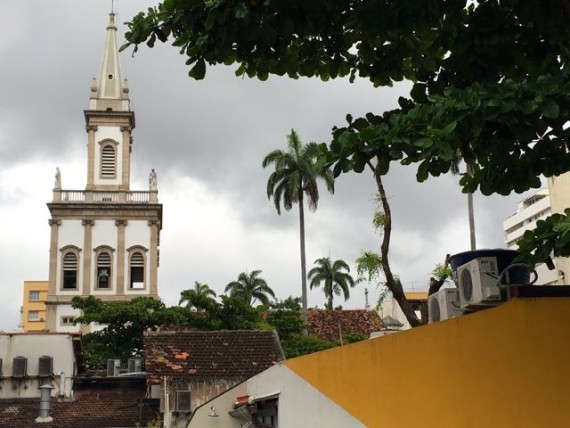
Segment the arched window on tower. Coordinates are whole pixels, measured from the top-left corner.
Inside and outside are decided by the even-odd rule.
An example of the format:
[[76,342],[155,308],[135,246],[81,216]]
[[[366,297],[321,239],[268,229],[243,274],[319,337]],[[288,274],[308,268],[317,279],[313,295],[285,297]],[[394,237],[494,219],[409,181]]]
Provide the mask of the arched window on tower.
[[62,284],[62,289],[77,289],[78,269],[78,258],[76,252],[68,250],[63,253],[62,262],[63,267]]
[[130,253],[130,289],[145,289],[145,258],[143,252],[140,250],[135,250]]
[[100,172],[101,178],[116,178],[116,149],[114,145],[110,142],[105,144],[101,148],[101,159]]
[[103,251],[98,254],[97,259],[97,276],[96,278],[97,288],[102,289],[111,289],[111,255],[108,251]]

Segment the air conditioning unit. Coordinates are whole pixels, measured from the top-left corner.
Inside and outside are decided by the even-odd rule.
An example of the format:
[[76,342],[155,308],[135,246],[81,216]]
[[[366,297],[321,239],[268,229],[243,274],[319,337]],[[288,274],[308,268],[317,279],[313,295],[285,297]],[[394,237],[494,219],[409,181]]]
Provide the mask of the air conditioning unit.
[[457,268],[457,277],[461,309],[476,309],[481,307],[498,305],[501,301],[501,292],[498,281],[499,274],[496,257],[480,257],[472,260]]
[[53,358],[50,356],[43,356],[39,358],[39,361],[38,376],[43,377],[51,377],[53,373]]
[[462,312],[460,308],[459,293],[458,289],[454,288],[444,288],[429,296],[427,301],[428,307],[428,323],[431,323],[441,321],[460,316]]
[[137,373],[142,371],[142,363],[141,359],[136,358],[138,359],[129,359],[128,362],[128,373]]
[[13,359],[13,364],[12,377],[15,378],[23,378],[27,376],[27,357],[18,356]]
[[107,362],[107,376],[109,377],[118,376],[120,372],[120,359],[108,359]]
[[190,412],[191,408],[190,395],[190,391],[188,390],[178,390],[180,391],[176,391],[176,406],[175,408],[177,412]]

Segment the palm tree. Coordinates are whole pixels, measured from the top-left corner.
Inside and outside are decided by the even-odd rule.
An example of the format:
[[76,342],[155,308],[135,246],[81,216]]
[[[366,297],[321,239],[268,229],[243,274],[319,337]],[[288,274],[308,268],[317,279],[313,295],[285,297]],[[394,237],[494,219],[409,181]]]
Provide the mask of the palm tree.
[[[334,193],[334,179],[329,169],[323,166],[318,166],[316,160],[319,149],[317,143],[302,144],[294,129],[288,136],[288,151],[277,150],[273,151],[266,156],[262,163],[263,168],[274,163],[275,170],[270,176],[267,183],[267,194],[269,199],[273,198],[277,213],[281,214],[281,203],[286,210],[290,210],[296,202],[299,206],[300,244],[302,292],[302,308],[303,320],[307,326],[307,281],[305,247],[304,200],[306,194],[309,209],[314,211],[318,206],[319,194],[317,180],[322,179],[330,193]],[[304,335],[308,334],[305,328]]]
[[315,260],[314,264],[318,265],[309,271],[308,276],[311,281],[310,288],[319,287],[321,283],[324,283],[324,293],[327,300],[326,309],[333,310],[333,294],[339,295],[343,294],[345,301],[350,297],[349,287],[354,287],[355,282],[350,273],[350,269],[347,263],[342,260],[335,260],[333,263],[329,257],[326,257]]
[[[471,251],[476,251],[476,236],[474,215],[473,192],[467,192],[468,212],[468,216],[470,236],[470,247]],[[461,174],[459,166],[461,160],[463,160],[460,154],[457,154],[455,158],[452,161],[450,170],[453,175],[457,175]],[[471,176],[473,175],[473,167],[469,162],[465,162],[466,166],[466,175]]]
[[205,302],[213,300],[216,296],[215,290],[213,290],[206,284],[196,281],[194,289],[189,289],[181,291],[181,297],[179,301],[179,305],[186,303],[187,308],[195,307],[197,309],[203,309]]
[[246,272],[240,273],[237,281],[230,282],[225,288],[225,292],[229,292],[230,296],[240,298],[245,301],[248,305],[252,305],[256,300],[260,301],[263,305],[268,305],[270,301],[269,297],[275,299],[274,293],[265,280],[258,275],[263,271],[259,270],[255,270],[250,273]]

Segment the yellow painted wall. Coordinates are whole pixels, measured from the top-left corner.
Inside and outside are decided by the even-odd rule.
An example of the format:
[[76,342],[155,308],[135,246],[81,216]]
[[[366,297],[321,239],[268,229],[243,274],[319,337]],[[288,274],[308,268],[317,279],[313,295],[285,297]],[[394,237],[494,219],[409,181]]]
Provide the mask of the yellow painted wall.
[[[43,331],[46,325],[45,321],[46,317],[46,307],[45,302],[47,298],[49,282],[47,281],[25,281],[24,284],[23,298],[22,313],[22,325],[25,332],[34,332]],[[29,321],[28,315],[30,311],[39,311],[39,321]],[[39,300],[35,301],[31,301],[29,298],[31,291],[37,291],[41,294]]]
[[506,428],[546,427],[553,428],[570,426],[570,298],[515,299],[496,308],[450,320],[286,361],[286,365],[369,427]]

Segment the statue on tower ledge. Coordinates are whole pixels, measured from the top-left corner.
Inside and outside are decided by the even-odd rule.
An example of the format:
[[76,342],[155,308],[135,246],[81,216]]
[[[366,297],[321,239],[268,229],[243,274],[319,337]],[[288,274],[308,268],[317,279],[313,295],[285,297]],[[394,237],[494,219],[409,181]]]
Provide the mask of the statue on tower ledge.
[[149,177],[149,189],[152,191],[156,191],[157,189],[157,175],[154,169],[152,169],[150,174]]
[[54,190],[61,190],[61,175],[59,167],[56,167],[55,180]]

